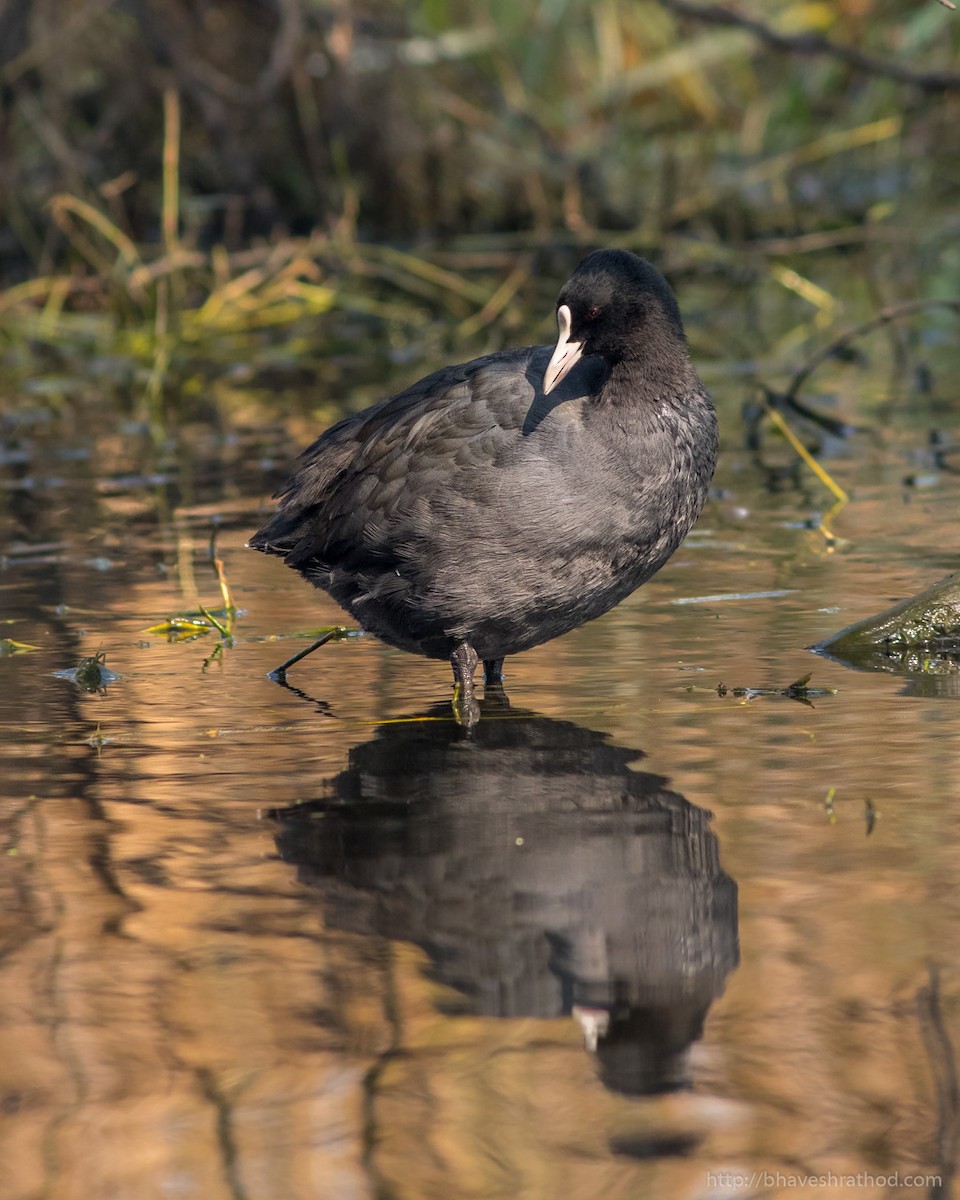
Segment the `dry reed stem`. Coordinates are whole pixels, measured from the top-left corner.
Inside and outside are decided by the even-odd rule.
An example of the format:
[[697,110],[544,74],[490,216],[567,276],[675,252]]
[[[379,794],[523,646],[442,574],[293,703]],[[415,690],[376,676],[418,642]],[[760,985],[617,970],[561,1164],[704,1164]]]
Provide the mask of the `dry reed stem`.
[[164,134],[162,160],[162,201],[161,224],[164,249],[167,255],[176,256],[179,248],[179,199],[180,195],[179,174],[180,136],[181,119],[179,95],[173,88],[167,88],[163,95],[164,119]]

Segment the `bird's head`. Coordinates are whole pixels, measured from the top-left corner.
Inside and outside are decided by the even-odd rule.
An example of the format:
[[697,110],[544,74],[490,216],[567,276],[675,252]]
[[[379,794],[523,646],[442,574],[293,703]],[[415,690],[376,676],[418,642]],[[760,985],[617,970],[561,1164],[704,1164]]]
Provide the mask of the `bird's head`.
[[605,249],[594,251],[583,259],[562,289],[557,301],[558,340],[544,375],[543,392],[550,393],[582,357],[601,356],[610,367],[627,359],[658,358],[665,354],[686,356],[684,332],[678,306],[669,286],[661,275],[645,260],[627,251]]

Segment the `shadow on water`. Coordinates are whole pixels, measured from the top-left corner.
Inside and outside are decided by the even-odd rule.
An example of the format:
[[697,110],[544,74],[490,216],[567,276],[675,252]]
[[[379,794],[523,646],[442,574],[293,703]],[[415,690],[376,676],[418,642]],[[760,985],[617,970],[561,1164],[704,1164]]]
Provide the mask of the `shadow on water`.
[[688,1084],[687,1049],[700,1037],[707,1012],[739,961],[737,885],[722,869],[709,813],[668,789],[666,778],[629,767],[642,753],[610,744],[601,733],[487,700],[482,721],[468,733],[447,718],[449,706],[439,704],[419,717],[380,726],[374,738],[352,749],[348,767],[330,781],[328,797],[273,812],[281,856],[297,867],[299,880],[320,893],[328,927],[414,942],[429,953],[434,979],[457,990],[471,1012],[484,1017],[578,1018],[606,1086],[635,1096],[671,1090]]

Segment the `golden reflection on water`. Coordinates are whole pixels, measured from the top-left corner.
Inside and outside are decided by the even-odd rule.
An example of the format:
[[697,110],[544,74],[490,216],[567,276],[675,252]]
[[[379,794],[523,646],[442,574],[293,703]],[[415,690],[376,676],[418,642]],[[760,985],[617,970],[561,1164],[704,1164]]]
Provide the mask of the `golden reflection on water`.
[[[361,640],[329,645],[290,675],[299,695],[264,678],[298,643],[265,639],[340,621],[339,612],[278,565],[241,548],[256,519],[249,502],[183,504],[154,530],[136,526],[151,505],[88,500],[83,528],[69,525],[70,493],[36,513],[30,537],[60,546],[4,573],[3,596],[16,633],[43,651],[2,659],[3,774],[0,933],[0,1124],[5,1200],[118,1198],[535,1197],[948,1195],[959,1135],[954,1050],[960,1030],[960,709],[948,687],[932,696],[898,675],[855,673],[802,648],[949,570],[942,514],[955,511],[960,490],[949,479],[921,504],[894,504],[887,461],[850,466],[864,477],[838,527],[850,548],[828,555],[810,531],[786,526],[796,500],[752,493],[745,523],[721,497],[664,574],[606,619],[507,664],[511,709],[472,740],[445,720],[446,669]],[[174,611],[217,598],[204,550],[212,507],[228,516],[219,544],[242,615],[235,644],[204,668],[215,638],[172,646],[142,632]],[[121,678],[102,695],[84,695],[50,673],[102,648]],[[837,690],[809,707],[786,698],[719,696],[715,686],[784,686],[812,669],[813,685]],[[788,1186],[779,1177],[869,1174],[863,1185]],[[941,1175],[945,1189],[875,1183],[895,1173]],[[616,1034],[586,1048],[583,1029],[609,1008]],[[718,1184],[720,1172],[771,1174],[770,1186]],[[677,605],[674,600],[769,591],[779,596]],[[115,567],[87,562],[106,538]],[[434,722],[382,725],[416,714]]]

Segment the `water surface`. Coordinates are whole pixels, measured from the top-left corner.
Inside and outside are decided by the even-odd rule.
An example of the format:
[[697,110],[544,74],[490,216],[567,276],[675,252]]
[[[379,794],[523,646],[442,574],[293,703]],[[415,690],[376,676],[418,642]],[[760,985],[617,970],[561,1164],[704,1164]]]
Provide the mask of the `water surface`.
[[[851,671],[804,648],[956,569],[960,454],[933,457],[929,434],[960,442],[956,411],[841,367],[825,372],[838,412],[870,429],[832,447],[827,466],[852,494],[827,540],[812,520],[830,499],[781,444],[766,442],[761,459],[742,447],[741,383],[716,380],[725,444],[714,495],[693,534],[658,578],[604,619],[507,663],[506,698],[491,695],[472,734],[452,723],[446,669],[362,638],[330,644],[292,671],[284,690],[266,672],[343,614],[279,563],[243,549],[308,421],[195,420],[161,445],[114,413],[12,408],[3,428],[0,635],[37,648],[0,659],[3,874],[0,1053],[4,1196],[11,1200],[108,1198],[577,1197],[760,1195],[949,1195],[960,1133],[954,1049],[960,1029],[960,678],[945,661],[913,674]],[[229,646],[214,632],[182,642],[148,631],[167,617],[222,603],[208,548],[212,532],[240,613]],[[59,675],[100,650],[117,678],[98,693]],[[783,689],[812,670],[810,701],[735,689]]]

